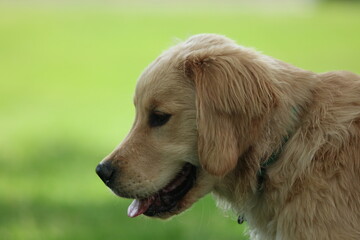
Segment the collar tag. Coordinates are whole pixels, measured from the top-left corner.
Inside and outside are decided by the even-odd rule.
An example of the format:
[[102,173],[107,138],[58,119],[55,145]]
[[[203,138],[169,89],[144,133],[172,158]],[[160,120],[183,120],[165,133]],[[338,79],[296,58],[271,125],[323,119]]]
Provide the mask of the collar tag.
[[242,215],[240,215],[237,220],[238,224],[243,224],[246,220],[244,216]]

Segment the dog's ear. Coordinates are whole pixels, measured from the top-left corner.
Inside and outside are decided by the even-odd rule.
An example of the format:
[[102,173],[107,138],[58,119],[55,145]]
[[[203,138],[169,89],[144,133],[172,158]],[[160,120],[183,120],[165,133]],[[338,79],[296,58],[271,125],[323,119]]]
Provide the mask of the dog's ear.
[[266,70],[246,53],[242,53],[237,47],[227,48],[222,47],[218,49],[209,49],[194,51],[187,57],[184,63],[184,70],[187,77],[193,81],[196,91],[197,122],[198,128],[198,150],[201,166],[211,174],[218,176],[224,176],[236,167],[239,157],[249,148],[251,141],[256,135],[262,115],[269,111],[270,107],[275,103],[275,98],[270,85],[265,78],[270,77]]

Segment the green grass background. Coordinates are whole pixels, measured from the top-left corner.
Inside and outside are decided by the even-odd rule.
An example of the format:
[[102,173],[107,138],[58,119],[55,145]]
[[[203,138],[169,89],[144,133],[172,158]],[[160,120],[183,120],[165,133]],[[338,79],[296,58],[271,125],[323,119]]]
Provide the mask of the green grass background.
[[267,54],[301,67],[318,72],[343,69],[360,73],[360,4],[322,4],[310,9],[287,13],[246,11],[239,6],[218,8],[214,7],[145,9],[138,9],[134,7],[108,6],[32,6],[0,4],[0,239],[215,239],[249,239],[245,234],[245,225],[236,225],[236,216],[217,209],[211,196],[204,198],[185,213],[168,221],[155,220],[142,217],[131,219],[126,216],[127,205],[132,201],[115,197],[96,176],[94,171],[96,164],[121,141],[131,126],[134,115],[132,100],[134,86],[141,71],[162,51],[175,43],[177,38],[184,39],[193,34],[205,32],[225,34],[243,45],[253,47]]

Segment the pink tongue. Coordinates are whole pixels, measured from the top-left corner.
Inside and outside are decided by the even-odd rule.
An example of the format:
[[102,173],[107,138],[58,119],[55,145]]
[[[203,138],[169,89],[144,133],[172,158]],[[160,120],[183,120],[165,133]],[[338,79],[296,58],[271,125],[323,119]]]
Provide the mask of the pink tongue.
[[132,202],[128,208],[128,216],[133,218],[138,216],[139,215],[143,214],[149,207],[153,201],[153,199],[151,198],[148,198],[144,199],[140,199],[142,200],[136,199]]

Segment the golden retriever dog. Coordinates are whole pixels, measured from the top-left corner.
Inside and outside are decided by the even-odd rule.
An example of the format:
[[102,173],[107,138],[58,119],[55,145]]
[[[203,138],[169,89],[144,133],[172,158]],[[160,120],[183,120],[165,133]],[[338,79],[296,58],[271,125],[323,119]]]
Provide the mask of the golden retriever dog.
[[135,199],[129,207],[128,216],[135,217],[142,214],[153,217],[166,218],[181,213],[206,194],[213,193],[222,206],[232,210],[247,221],[251,239],[297,240],[360,239],[360,76],[349,72],[339,71],[318,74],[298,68],[239,45],[226,37],[213,34],[199,34],[191,37],[166,51],[147,67],[138,80],[134,100],[136,115],[132,129],[120,145],[97,166],[96,173],[117,196]]

